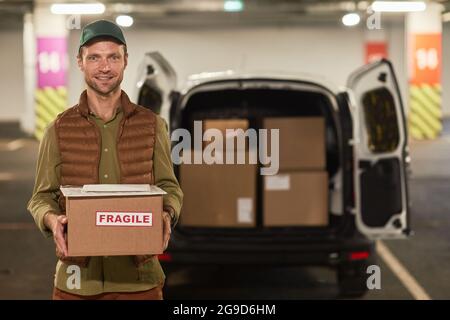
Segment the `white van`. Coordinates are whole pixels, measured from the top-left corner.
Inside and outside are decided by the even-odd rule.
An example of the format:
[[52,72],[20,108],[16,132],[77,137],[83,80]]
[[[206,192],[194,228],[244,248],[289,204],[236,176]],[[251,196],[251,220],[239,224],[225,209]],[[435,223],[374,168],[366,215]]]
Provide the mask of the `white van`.
[[[231,71],[193,75],[180,89],[176,87],[176,73],[167,61],[159,54],[154,52],[146,55],[138,82],[138,104],[145,106],[162,115],[169,122],[171,131],[180,128],[191,129],[193,121],[204,117],[217,118],[258,116],[263,117],[288,117],[317,116],[324,117],[326,122],[326,166],[329,184],[329,225],[320,228],[300,227],[269,228],[258,225],[253,228],[202,228],[184,227],[181,222],[175,228],[169,248],[160,258],[165,267],[189,264],[261,264],[288,265],[325,265],[336,269],[341,293],[347,296],[360,296],[366,291],[367,266],[374,262],[374,239],[406,238],[411,233],[410,224],[406,170],[408,166],[407,131],[403,105],[392,64],[384,59],[357,69],[349,78],[346,89],[340,90],[320,78],[296,75],[238,74]],[[256,214],[262,215],[259,205]]]

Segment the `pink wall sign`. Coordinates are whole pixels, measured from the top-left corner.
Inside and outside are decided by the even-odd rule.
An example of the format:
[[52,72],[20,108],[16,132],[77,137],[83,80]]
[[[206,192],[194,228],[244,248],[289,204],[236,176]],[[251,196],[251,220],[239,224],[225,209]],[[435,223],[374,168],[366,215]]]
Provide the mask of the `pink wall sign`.
[[66,37],[41,37],[37,39],[37,64],[38,88],[66,86],[66,77],[67,65],[66,61],[67,47],[67,41]]

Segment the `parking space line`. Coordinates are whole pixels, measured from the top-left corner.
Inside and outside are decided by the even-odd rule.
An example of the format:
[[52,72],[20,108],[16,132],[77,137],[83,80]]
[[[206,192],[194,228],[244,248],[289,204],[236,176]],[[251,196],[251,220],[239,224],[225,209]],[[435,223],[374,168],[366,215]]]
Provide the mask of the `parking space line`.
[[34,177],[33,178],[34,172],[27,170],[28,171],[16,172],[6,172],[8,171],[2,172],[0,170],[0,182],[8,182],[12,181],[16,182],[21,181],[33,181]]
[[7,140],[8,141],[1,141],[0,146],[0,151],[16,151],[22,148],[26,145],[26,139],[20,138],[21,139],[16,139],[11,141]]
[[431,300],[431,298],[424,289],[402,264],[382,241],[377,241],[376,250],[378,254],[384,261],[392,271],[416,300]]
[[15,179],[15,175],[13,173],[9,172],[0,172],[0,181],[10,181]]
[[7,144],[7,147],[9,151],[15,151],[24,147],[26,142],[26,140],[24,139],[17,139],[12,141]]

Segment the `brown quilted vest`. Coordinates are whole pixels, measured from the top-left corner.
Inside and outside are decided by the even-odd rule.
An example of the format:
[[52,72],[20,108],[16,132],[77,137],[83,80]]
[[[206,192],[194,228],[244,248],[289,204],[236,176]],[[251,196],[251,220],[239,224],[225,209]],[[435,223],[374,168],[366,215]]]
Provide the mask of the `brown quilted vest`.
[[[85,184],[99,184],[99,167],[101,152],[101,133],[95,122],[88,117],[89,113],[86,89],[80,96],[79,103],[59,115],[55,122],[55,128],[61,161],[61,185],[68,185],[81,186]],[[124,115],[120,123],[117,138],[117,152],[120,169],[120,183],[127,184],[154,184],[153,167],[153,155],[156,132],[156,115],[150,110],[132,103],[123,90],[121,96],[121,104]],[[82,266],[87,266],[89,257],[68,257],[61,259],[65,262],[78,264]],[[135,256],[135,264],[139,265],[149,260],[152,256]],[[65,197],[59,196],[60,211],[65,214]]]

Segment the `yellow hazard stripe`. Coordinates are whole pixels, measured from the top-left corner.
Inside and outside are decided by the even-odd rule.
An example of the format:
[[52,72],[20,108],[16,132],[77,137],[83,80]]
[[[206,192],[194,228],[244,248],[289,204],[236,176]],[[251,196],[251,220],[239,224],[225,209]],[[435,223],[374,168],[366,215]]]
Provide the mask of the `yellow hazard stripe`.
[[66,106],[66,95],[65,91],[63,91],[57,88],[48,88],[48,87],[43,90],[41,90],[42,94],[53,104],[61,110],[64,110]]
[[57,93],[65,99],[67,98],[67,89],[64,87],[57,87],[56,89]]
[[41,89],[37,89],[35,93],[35,111],[36,117],[35,124],[35,135],[37,139],[41,140],[47,126],[55,119],[58,114],[62,112],[66,109],[67,101],[67,91],[65,87],[58,87],[56,88],[46,87]]
[[43,111],[47,114],[49,114],[51,118],[55,118],[57,114],[61,112],[60,108],[56,105],[42,92],[37,92],[36,95],[36,100],[37,106],[36,110],[37,112],[41,111],[38,109],[44,109]]
[[421,86],[422,89],[424,94],[425,94],[435,103],[439,105],[441,104],[441,93],[440,89],[430,85],[425,84]]
[[41,120],[47,125],[48,124],[55,119],[55,115],[51,112],[44,106],[42,105],[38,105],[36,109],[36,117]]
[[442,88],[441,84],[436,84],[433,86],[440,94],[442,92]]
[[62,111],[65,109],[66,101],[65,103],[65,98],[57,93],[56,91],[51,90],[47,90],[45,93],[47,98],[52,104],[52,105],[60,111]]
[[426,138],[425,134],[420,130],[415,125],[410,123],[409,130],[409,131],[413,137],[414,136],[417,139],[421,139],[421,140]]
[[410,102],[409,125],[409,131],[412,137],[416,139],[434,139],[439,136],[442,131],[442,111],[441,106],[442,102],[441,95],[441,85],[434,85],[422,84],[420,85],[410,86]]
[[427,109],[435,118],[440,119],[442,118],[441,101],[440,95],[425,85],[424,87],[419,88],[411,88],[411,100],[417,102],[421,104],[423,108]]
[[419,139],[432,139],[436,137],[437,135],[435,130],[431,129],[425,121],[419,116],[417,114],[411,113],[410,116],[410,132],[414,138]]
[[46,126],[46,122],[41,118],[37,118],[36,121],[36,130],[43,131],[44,131]]
[[425,122],[432,130],[439,131],[442,129],[442,124],[439,118],[433,116],[433,113],[428,110],[425,104],[424,106],[420,101],[412,100],[410,104],[411,112],[412,112],[416,115],[422,118]]
[[36,118],[36,124],[35,133],[35,137],[39,140],[41,140],[45,130],[46,124],[47,123],[43,120],[39,118]]

